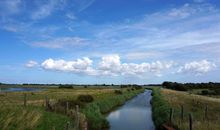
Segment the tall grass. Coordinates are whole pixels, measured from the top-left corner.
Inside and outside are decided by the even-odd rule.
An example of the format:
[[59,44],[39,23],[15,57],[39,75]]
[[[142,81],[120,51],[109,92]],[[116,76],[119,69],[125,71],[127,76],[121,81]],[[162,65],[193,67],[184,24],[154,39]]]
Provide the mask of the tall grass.
[[157,130],[159,130],[163,129],[162,126],[162,124],[166,123],[169,119],[169,106],[167,102],[165,100],[161,94],[160,89],[161,88],[153,88],[152,91],[153,91],[152,96],[153,94],[152,101],[152,109],[153,115],[152,113],[154,123]]
[[[178,126],[179,129],[184,130],[188,130],[189,128],[189,113],[191,113],[193,117],[193,129],[196,130],[220,130],[220,124],[219,126],[220,118],[220,99],[197,95],[193,94],[188,94],[190,93],[166,89],[162,89],[161,93],[163,94],[166,100],[174,110],[173,117],[173,123]],[[183,106],[184,110],[184,116],[182,120],[181,118],[181,106]],[[205,113],[206,106],[208,106],[207,114],[206,118]]]
[[63,115],[49,112],[44,111],[44,109],[42,108],[36,108],[29,106],[30,107],[14,106],[5,106],[0,109],[0,126],[1,130],[43,130],[47,129],[49,130],[53,128],[53,127],[57,129],[63,129],[66,122],[71,120],[71,119]]
[[144,91],[143,89],[141,90],[137,90],[129,92],[122,92],[124,93],[120,95],[116,94],[100,100],[98,100],[94,102],[87,105],[82,111],[86,116],[89,124],[89,129],[94,130],[101,130],[105,128],[109,127],[108,121],[105,118],[104,114],[108,113],[109,112],[116,107],[121,105],[125,103],[128,100],[140,93]]

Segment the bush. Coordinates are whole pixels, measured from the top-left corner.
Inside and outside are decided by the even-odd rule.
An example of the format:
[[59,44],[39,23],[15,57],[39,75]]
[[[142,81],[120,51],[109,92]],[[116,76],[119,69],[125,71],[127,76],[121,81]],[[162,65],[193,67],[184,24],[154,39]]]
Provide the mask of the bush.
[[88,103],[92,102],[94,99],[91,95],[79,95],[77,99],[77,101]]
[[58,88],[73,89],[73,86],[71,85],[64,85],[60,84]]
[[84,105],[80,102],[76,100],[70,99],[59,99],[57,103],[56,104],[55,103],[56,107],[61,107],[59,108],[65,109],[66,105],[67,101],[69,105],[69,108],[74,108],[75,110],[76,105],[82,106]]
[[207,90],[202,90],[201,93],[203,95],[208,95],[209,93],[209,91]]
[[124,93],[120,90],[115,90],[114,93],[117,94],[121,94]]

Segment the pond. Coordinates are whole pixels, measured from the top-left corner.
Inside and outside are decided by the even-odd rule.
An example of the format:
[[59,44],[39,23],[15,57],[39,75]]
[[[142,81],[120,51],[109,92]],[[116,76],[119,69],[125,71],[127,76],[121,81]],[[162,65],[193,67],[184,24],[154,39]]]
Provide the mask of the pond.
[[31,88],[17,87],[11,87],[9,88],[0,88],[0,92],[32,92],[41,91],[44,89],[42,88]]
[[112,112],[107,116],[107,120],[109,121],[110,125],[110,130],[154,130],[154,124],[152,120],[152,114],[150,101],[151,99],[151,90],[146,90],[144,93],[140,94],[134,98],[124,104],[123,106],[116,110]]

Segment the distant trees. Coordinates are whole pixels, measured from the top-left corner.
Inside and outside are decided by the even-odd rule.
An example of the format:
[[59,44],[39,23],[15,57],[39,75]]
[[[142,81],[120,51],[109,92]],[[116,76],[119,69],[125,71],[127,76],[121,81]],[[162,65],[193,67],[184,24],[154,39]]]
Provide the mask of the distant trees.
[[60,88],[73,89],[74,88],[73,85],[65,84],[60,84],[58,88]]
[[[184,83],[170,82],[166,81],[162,83],[162,85],[165,89],[166,88],[182,91],[186,91],[192,89],[209,89],[215,91],[215,93],[218,93],[220,90],[220,83],[215,83],[211,82],[207,83]],[[202,92],[205,94],[208,92]]]

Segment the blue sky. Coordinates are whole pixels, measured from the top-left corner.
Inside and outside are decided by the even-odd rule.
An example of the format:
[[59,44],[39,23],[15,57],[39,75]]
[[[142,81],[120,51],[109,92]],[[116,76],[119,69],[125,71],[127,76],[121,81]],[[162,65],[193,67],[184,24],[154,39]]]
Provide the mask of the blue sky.
[[118,84],[125,83],[135,83],[139,84],[158,83],[165,81],[190,82],[207,82],[211,81],[216,82],[220,81],[219,75],[220,71],[220,2],[216,0],[153,0],[49,0],[0,0],[0,40],[0,82],[9,83],[77,83],[81,84],[110,83]]

